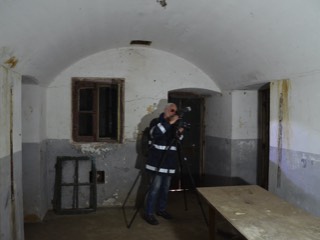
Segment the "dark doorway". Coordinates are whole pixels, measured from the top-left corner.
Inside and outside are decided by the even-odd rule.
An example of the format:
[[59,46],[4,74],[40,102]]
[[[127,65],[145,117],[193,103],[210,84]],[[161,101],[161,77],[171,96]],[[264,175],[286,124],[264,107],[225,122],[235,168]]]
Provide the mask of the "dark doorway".
[[259,135],[258,160],[257,179],[258,185],[268,190],[268,186],[269,164],[269,153],[270,145],[269,141],[270,123],[270,87],[269,83],[259,89],[259,102],[258,106],[259,112],[259,125],[258,129]]
[[[184,138],[181,145],[181,161],[180,165],[182,166],[183,170],[182,174],[179,174],[175,176],[172,182],[172,189],[187,189],[193,186],[191,180],[193,179],[196,186],[199,186],[201,182],[201,177],[203,174],[203,159],[204,137],[204,105],[205,101],[203,96],[196,95],[191,93],[169,92],[169,97],[168,95],[169,102],[172,102],[176,104],[179,110],[189,107],[191,108],[191,111],[183,114],[183,118],[180,120],[189,124],[190,124],[190,128],[186,130],[184,134]],[[190,174],[188,174],[188,169],[190,170]],[[184,156],[186,159],[185,161]]]

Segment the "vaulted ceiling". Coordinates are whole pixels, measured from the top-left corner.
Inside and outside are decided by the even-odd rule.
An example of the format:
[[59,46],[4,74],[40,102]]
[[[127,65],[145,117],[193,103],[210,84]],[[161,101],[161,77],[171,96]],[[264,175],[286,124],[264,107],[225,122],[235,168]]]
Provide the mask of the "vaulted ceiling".
[[172,0],[17,0],[0,0],[0,64],[7,64],[23,75],[28,75],[37,79],[41,84],[46,85],[58,74],[67,67],[81,59],[92,54],[114,48],[130,46],[130,40],[145,40],[153,42],[149,47],[169,52],[185,59],[200,68],[213,79],[221,89],[239,89],[248,88],[274,80],[320,73],[320,0]]

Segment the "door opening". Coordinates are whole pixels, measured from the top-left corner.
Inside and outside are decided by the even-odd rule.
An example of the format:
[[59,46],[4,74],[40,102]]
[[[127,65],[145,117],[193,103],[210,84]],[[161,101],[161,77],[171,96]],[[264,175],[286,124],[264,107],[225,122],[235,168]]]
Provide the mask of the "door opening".
[[262,87],[259,91],[259,102],[258,106],[259,112],[259,125],[258,129],[259,137],[258,158],[257,177],[257,181],[258,185],[268,190],[269,160],[269,153],[270,145],[269,141],[270,123],[270,87],[269,83]]
[[[205,102],[204,97],[191,93],[173,92],[169,92],[168,97],[169,102],[175,103],[180,110],[187,107],[191,107],[191,112],[184,113],[182,121],[183,121],[191,125],[189,129],[185,130],[184,137],[181,146],[182,154],[181,158],[186,157],[186,160],[182,160],[184,165],[186,163],[190,171],[191,176],[194,180],[196,187],[201,185],[202,178],[204,171],[203,167],[204,163],[203,157],[204,147],[204,120]],[[187,189],[193,186],[191,182],[190,176],[188,176],[188,172],[184,171],[182,175],[179,174],[173,178],[172,183],[172,189]],[[181,179],[182,177],[184,186],[181,186]],[[183,168],[186,170],[186,167]]]

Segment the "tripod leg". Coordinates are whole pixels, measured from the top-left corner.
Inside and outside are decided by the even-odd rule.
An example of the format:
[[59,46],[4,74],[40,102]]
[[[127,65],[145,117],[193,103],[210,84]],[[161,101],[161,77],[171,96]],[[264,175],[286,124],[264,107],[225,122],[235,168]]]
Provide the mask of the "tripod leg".
[[132,218],[127,226],[127,228],[130,228],[136,217],[136,216],[142,207],[143,205],[143,203],[139,205],[136,210]]
[[[140,203],[138,202],[136,206],[136,209],[129,223],[128,222],[126,215],[125,208],[126,203],[138,180],[139,180],[140,175],[141,177],[142,185],[143,183],[144,176],[142,171],[141,170],[139,174],[137,177],[126,198],[122,206],[122,208],[125,219],[127,226],[127,228],[130,228],[134,221],[136,217],[136,216],[141,209],[143,207],[145,198],[149,191],[151,187],[151,185],[147,187],[147,189],[143,194],[143,198]],[[153,183],[154,179],[152,179],[152,183],[151,184]]]
[[[136,209],[131,220],[130,221],[127,225],[127,228],[130,228],[134,221],[136,217],[136,216],[143,206],[144,204],[145,199],[150,191],[150,190],[152,187],[155,180],[155,174],[154,176],[153,174],[152,179],[149,183],[149,185],[147,189],[143,195],[144,197],[140,204],[138,204]],[[123,209],[124,211],[124,208]]]
[[201,200],[198,193],[196,189],[196,185],[192,176],[191,173],[190,169],[187,163],[187,158],[185,157],[183,158],[187,171],[187,173],[191,182],[192,187],[196,194],[199,206],[200,206],[201,210],[203,216],[207,226],[209,226],[209,224],[202,205]]
[[182,164],[180,152],[178,150],[179,164],[179,171],[181,188],[183,192],[183,196],[184,200],[185,210],[188,210],[187,200],[186,193],[186,186],[185,182],[183,178],[183,164]]
[[186,188],[185,187],[183,188],[184,198],[185,210],[188,210],[187,200],[186,193]]
[[127,196],[122,206],[123,214],[128,228],[130,228],[131,225],[136,215],[139,210],[139,208],[138,208],[130,222],[130,224],[128,224],[127,218],[126,216],[125,207],[128,200],[136,184],[140,177],[141,175],[142,177],[142,171],[140,171],[133,184],[130,190],[127,195]]

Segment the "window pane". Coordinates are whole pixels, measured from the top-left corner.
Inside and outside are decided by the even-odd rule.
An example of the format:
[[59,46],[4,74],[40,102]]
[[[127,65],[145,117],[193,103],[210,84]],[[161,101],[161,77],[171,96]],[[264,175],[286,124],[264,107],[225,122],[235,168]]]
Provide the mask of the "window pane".
[[92,111],[93,109],[93,88],[84,88],[79,90],[79,111]]
[[79,131],[78,135],[81,136],[92,136],[93,134],[93,117],[91,113],[80,113],[79,116]]
[[118,111],[118,92],[117,85],[113,85],[113,86],[104,87],[100,87],[99,90],[99,137],[102,138],[106,137],[114,139],[117,139],[118,123],[117,119]]

